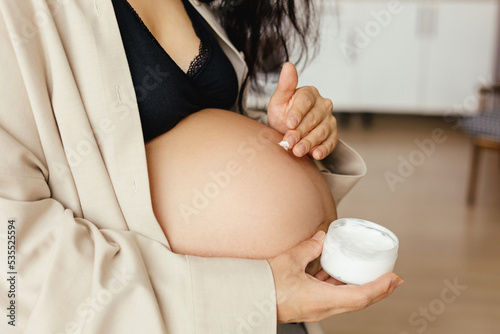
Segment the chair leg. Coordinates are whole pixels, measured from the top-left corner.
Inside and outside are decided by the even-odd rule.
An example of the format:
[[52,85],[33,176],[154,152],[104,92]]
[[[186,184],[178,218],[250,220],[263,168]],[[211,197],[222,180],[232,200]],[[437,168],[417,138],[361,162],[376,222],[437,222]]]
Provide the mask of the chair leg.
[[469,179],[468,192],[467,200],[468,204],[474,204],[475,200],[475,196],[477,184],[477,179],[480,151],[481,148],[475,144],[474,144],[473,148],[473,152],[472,159],[470,175]]

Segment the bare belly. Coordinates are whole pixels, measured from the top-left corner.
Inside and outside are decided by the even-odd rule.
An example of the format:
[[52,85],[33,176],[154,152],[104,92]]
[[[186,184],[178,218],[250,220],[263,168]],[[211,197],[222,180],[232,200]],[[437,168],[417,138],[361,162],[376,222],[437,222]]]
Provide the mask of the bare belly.
[[310,237],[318,230],[326,230],[330,222],[336,219],[336,210],[333,198],[320,172],[308,157],[297,158],[279,146],[282,135],[268,127],[241,115],[224,110],[206,109],[191,115],[183,120],[171,130],[147,143],[146,150],[153,208],[155,214],[174,252],[190,255],[263,259],[274,257]]

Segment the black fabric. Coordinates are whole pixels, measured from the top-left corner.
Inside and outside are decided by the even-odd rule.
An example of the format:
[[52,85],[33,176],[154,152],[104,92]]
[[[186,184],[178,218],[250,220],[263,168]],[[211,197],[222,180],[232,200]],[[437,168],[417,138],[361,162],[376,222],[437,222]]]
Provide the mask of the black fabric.
[[[161,46],[144,24],[138,15],[126,0],[112,0],[124,47],[129,65],[138,103],[144,139],[146,142],[170,130],[181,120],[191,114],[202,109],[209,108],[231,109],[236,101],[238,93],[238,82],[234,68],[215,38],[206,22],[187,0],[182,1],[191,20],[196,33],[201,41],[200,50],[201,57],[197,57],[191,67],[188,75],[178,66]],[[207,52],[203,55],[204,47]]]

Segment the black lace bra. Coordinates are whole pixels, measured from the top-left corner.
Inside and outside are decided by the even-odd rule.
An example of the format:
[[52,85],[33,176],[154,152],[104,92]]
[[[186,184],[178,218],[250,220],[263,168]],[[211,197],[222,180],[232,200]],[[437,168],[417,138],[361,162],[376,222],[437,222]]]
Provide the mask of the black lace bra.
[[176,64],[155,38],[145,25],[139,16],[126,0],[112,0],[123,43],[134,84],[140,115],[144,139],[146,142],[170,130],[182,119],[195,112],[207,108],[231,109],[236,102],[238,91],[238,83],[235,71],[231,63],[221,48],[204,19],[193,7],[188,0],[182,0],[185,8],[191,20],[195,31],[200,40],[199,53],[192,61],[186,73]]

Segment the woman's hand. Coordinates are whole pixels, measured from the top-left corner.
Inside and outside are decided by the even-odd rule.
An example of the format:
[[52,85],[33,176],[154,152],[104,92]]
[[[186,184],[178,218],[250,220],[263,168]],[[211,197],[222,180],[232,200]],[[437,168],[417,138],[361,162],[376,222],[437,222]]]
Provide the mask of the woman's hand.
[[273,272],[275,282],[279,323],[300,322],[316,322],[337,314],[361,310],[391,295],[395,288],[401,285],[403,281],[400,277],[393,273],[386,274],[374,281],[360,286],[346,285],[330,277],[323,269],[313,277],[305,273],[305,269],[308,263],[316,258],[321,254],[324,236],[324,232],[320,231],[311,239],[305,241],[288,251],[268,261]]
[[314,158],[318,160],[322,159],[332,152],[338,141],[338,134],[336,121],[332,114],[333,105],[331,100],[321,96],[315,87],[309,86],[297,88],[298,82],[298,75],[295,66],[291,63],[285,63],[282,69],[276,90],[270,100],[267,111],[269,126],[281,133],[284,134],[283,140],[287,141],[293,149],[293,153],[298,157],[301,157],[308,153]]

